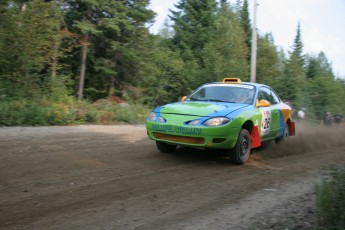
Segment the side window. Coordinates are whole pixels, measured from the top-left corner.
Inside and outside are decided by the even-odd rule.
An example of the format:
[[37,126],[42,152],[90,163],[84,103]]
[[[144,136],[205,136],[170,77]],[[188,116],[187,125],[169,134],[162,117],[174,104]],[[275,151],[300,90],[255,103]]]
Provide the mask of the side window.
[[279,97],[277,96],[275,92],[271,90],[272,101],[271,104],[278,104],[280,101]]
[[266,100],[270,102],[271,103],[270,97],[270,93],[268,88],[261,88],[258,95],[258,100]]
[[260,89],[258,97],[258,100],[262,100],[263,99],[268,101],[273,105],[279,103],[280,100],[278,96],[270,89],[265,87],[264,87],[260,88]]

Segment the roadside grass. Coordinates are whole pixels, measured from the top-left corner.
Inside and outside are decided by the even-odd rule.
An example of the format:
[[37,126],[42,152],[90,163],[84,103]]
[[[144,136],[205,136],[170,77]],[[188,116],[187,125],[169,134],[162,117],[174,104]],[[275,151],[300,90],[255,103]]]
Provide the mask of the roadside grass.
[[316,190],[317,208],[319,220],[318,225],[313,229],[322,230],[330,229],[339,230],[345,230],[345,165],[338,168],[331,168],[329,171],[329,177],[323,180],[322,183],[316,186]]
[[111,124],[120,124],[124,123],[129,124],[137,124],[144,123],[146,118],[148,115],[150,110],[142,105],[134,103],[122,103],[120,104],[110,100],[104,99],[98,101],[94,103],[83,101],[70,100],[66,101],[56,101],[56,102],[43,99],[35,101],[24,100],[0,101],[0,126],[35,126],[58,125],[98,124],[110,125]]

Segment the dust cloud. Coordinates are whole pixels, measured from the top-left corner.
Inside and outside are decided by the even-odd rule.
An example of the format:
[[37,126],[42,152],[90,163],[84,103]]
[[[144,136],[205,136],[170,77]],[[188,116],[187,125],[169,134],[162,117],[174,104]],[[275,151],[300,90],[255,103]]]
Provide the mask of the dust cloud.
[[289,140],[278,143],[270,142],[272,143],[265,143],[262,147],[257,150],[263,158],[274,158],[295,155],[317,153],[330,151],[341,150],[345,150],[345,127],[327,127],[319,125],[304,123],[301,124],[296,124],[296,135],[289,138]]

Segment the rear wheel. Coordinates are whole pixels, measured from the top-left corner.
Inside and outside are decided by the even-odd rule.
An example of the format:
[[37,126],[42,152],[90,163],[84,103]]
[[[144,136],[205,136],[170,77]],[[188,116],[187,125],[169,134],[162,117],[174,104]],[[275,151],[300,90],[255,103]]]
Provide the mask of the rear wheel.
[[236,164],[243,165],[248,159],[250,154],[251,148],[251,140],[249,131],[245,129],[241,129],[235,148],[230,150],[228,154],[231,162]]
[[177,146],[175,145],[168,144],[164,142],[156,141],[156,145],[159,151],[165,153],[170,153],[175,151]]
[[289,128],[289,126],[286,122],[285,126],[283,136],[282,136],[276,140],[276,143],[279,143],[283,141],[287,141],[289,139],[290,135]]

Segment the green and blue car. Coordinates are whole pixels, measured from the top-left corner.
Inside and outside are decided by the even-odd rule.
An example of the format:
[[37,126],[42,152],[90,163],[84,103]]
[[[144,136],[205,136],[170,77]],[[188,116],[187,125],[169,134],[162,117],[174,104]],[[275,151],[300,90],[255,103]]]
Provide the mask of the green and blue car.
[[272,88],[263,84],[244,82],[237,78],[226,78],[221,82],[208,83],[201,86],[179,102],[168,104],[157,108],[152,111],[146,121],[146,127],[149,138],[156,141],[156,145],[159,151],[164,152],[174,152],[177,146],[185,146],[197,148],[214,149],[219,149],[226,150],[231,161],[236,164],[244,164],[250,156],[251,149],[261,146],[262,142],[276,140],[276,141],[285,140],[291,136],[295,135],[295,124],[292,118],[293,111],[291,107],[283,102]]

